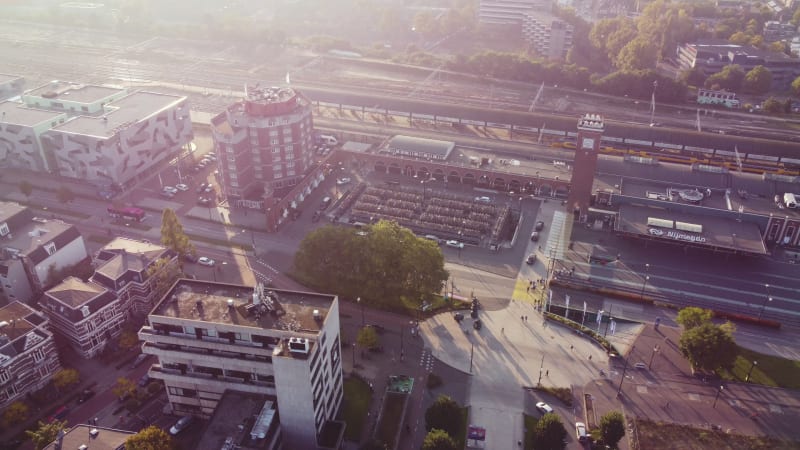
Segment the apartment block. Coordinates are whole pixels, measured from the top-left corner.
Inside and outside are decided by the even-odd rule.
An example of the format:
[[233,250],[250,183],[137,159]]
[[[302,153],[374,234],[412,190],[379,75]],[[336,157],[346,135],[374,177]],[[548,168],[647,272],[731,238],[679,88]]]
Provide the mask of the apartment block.
[[182,279],[175,283],[149,315],[147,323],[139,332],[144,352],[158,357],[158,363],[150,368],[149,375],[164,382],[172,408],[177,413],[211,417],[227,390],[256,395],[266,395],[275,398],[280,419],[281,440],[286,449],[330,448],[321,436],[331,436],[331,429],[344,431],[334,420],[342,401],[343,387],[338,299],[334,296],[283,290],[267,290],[261,284],[255,287]]
[[26,395],[44,387],[61,367],[53,335],[48,328],[47,317],[22,303],[17,301],[0,308],[0,410],[4,409],[17,400],[22,398]]

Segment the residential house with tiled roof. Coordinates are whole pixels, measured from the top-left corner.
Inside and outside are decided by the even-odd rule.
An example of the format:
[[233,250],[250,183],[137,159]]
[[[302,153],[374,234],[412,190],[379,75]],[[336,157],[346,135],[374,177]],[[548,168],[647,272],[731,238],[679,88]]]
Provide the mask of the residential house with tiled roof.
[[100,353],[108,342],[120,334],[126,316],[115,293],[103,286],[92,281],[84,281],[74,277],[69,277],[46,292],[41,304],[43,311],[49,316],[53,330],[67,340],[77,353],[86,358],[90,358]]
[[[42,302],[43,309],[50,317],[54,331],[66,338],[80,355],[87,358],[95,357],[108,343],[122,332],[123,324],[133,316],[147,314],[152,308],[158,296],[158,284],[164,271],[178,271],[178,259],[176,253],[160,245],[124,238],[116,238],[99,250],[95,257],[95,272],[89,280],[85,281],[72,277],[66,279],[56,286],[47,291]],[[162,258],[168,262],[151,275],[151,268]]]
[[59,270],[88,260],[88,254],[84,240],[75,226],[61,221],[35,217],[30,209],[17,203],[0,201],[0,287],[7,302],[20,301],[28,303],[36,299],[46,286],[49,274],[54,270]]
[[44,387],[61,367],[52,333],[48,330],[48,322],[45,315],[18,301],[0,308],[0,410],[4,409],[17,400],[28,394]]
[[[102,248],[95,257],[96,270],[91,280],[117,293],[123,309],[127,314],[131,314],[144,316],[150,311],[158,299],[154,295],[154,285],[158,282],[160,273],[149,276],[150,269],[162,258],[169,262],[161,267],[161,271],[178,271],[179,261],[175,252],[161,245],[120,237],[113,240]],[[164,285],[164,290],[169,287]]]

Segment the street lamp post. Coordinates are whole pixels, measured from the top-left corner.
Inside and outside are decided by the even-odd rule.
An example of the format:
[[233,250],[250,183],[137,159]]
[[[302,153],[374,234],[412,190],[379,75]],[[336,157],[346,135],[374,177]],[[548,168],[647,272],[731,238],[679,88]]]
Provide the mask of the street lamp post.
[[648,366],[648,370],[651,370],[655,355],[660,351],[660,348],[658,344],[656,344],[653,348],[653,352],[652,352],[650,360]]
[[[629,358],[625,358],[625,363],[619,385],[618,384],[617,396],[618,398],[621,394],[621,390],[623,382],[625,378],[625,375],[627,370]],[[629,354],[632,354],[635,347],[636,346],[632,346]]]
[[365,325],[364,305],[362,302],[360,297],[357,298],[357,302],[361,307],[361,311],[362,327],[366,326]]
[[642,289],[641,291],[640,298],[644,298],[644,293],[646,289],[647,284],[649,280],[649,270],[650,266],[648,262],[645,265],[645,276],[643,279]]
[[541,386],[541,382],[543,370],[544,355],[543,353],[540,366],[539,377],[537,385]]
[[758,317],[759,321],[761,319],[763,314],[765,310],[766,305],[768,302],[772,302],[773,298],[770,296],[769,289],[770,285],[769,284],[765,284],[766,296],[761,306],[760,313],[759,311]]
[[714,408],[715,409],[717,401],[721,393],[724,389],[724,386],[720,385],[719,389],[716,394],[715,399],[713,403],[712,408]]
[[749,370],[747,375],[745,379],[745,382],[749,382],[750,380],[751,375],[754,369],[758,364],[758,361],[756,360],[755,359],[752,363],[751,367]]

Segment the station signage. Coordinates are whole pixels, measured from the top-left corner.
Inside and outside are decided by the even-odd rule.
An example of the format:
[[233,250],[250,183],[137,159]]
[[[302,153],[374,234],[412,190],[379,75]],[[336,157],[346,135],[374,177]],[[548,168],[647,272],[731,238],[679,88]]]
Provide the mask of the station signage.
[[708,241],[705,237],[697,235],[685,233],[679,231],[669,230],[665,231],[658,228],[652,228],[652,227],[647,229],[651,235],[661,237],[669,238],[674,240],[681,241],[700,243],[705,243]]

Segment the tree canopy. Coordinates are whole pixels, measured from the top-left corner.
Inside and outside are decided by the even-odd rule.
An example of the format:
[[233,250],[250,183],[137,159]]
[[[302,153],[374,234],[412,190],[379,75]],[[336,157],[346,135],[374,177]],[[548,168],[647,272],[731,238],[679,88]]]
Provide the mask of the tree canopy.
[[26,430],[25,433],[32,441],[36,450],[40,450],[55,440],[60,431],[66,429],[67,422],[55,420],[51,423],[46,423],[39,421],[36,429],[30,430]]
[[567,436],[567,432],[559,416],[552,413],[548,413],[541,417],[534,429],[533,436],[534,448],[537,450],[560,450],[566,448],[565,440]]
[[732,65],[727,65],[720,71],[708,77],[705,82],[705,88],[722,89],[733,91],[739,91],[745,78],[745,73],[739,65],[734,64]]
[[163,257],[158,259],[151,265],[147,268],[146,272],[153,294],[153,298],[160,299],[181,275],[181,271],[178,264],[173,264],[170,258]]
[[448,433],[440,429],[433,429],[426,434],[421,449],[424,450],[457,450],[456,442],[453,439]]
[[379,339],[376,331],[373,327],[369,326],[365,326],[360,329],[358,333],[357,339],[357,343],[360,348],[365,349],[369,349],[373,348],[378,347],[379,343]]
[[195,255],[197,251],[186,234],[175,212],[171,208],[166,208],[163,212],[162,216],[161,239],[161,243],[174,251],[181,257],[188,254]]
[[682,353],[696,369],[714,371],[720,368],[729,368],[733,366],[738,353],[738,348],[730,332],[723,328],[712,323],[706,323],[684,331],[680,338],[679,347]]
[[395,306],[401,297],[420,302],[440,290],[448,277],[441,249],[432,241],[417,237],[409,230],[391,221],[381,221],[374,225],[365,227],[357,234],[352,228],[329,225],[317,229],[308,234],[301,242],[294,261],[295,271],[304,282],[312,286],[350,298],[360,297],[368,304],[380,306]]
[[444,395],[440,395],[427,410],[425,414],[426,430],[431,431],[435,429],[439,429],[452,436],[459,432],[462,418],[460,406],[451,397]]
[[710,323],[714,313],[710,310],[697,307],[687,307],[680,310],[675,321],[686,330],[694,328],[707,323]]
[[4,410],[2,414],[2,425],[5,427],[12,426],[27,420],[29,412],[29,407],[23,402],[19,401],[15,401]]
[[600,429],[603,441],[614,449],[625,434],[625,420],[623,415],[618,411],[610,411],[601,417],[600,424]]
[[772,81],[772,73],[767,68],[761,65],[755,67],[745,75],[742,86],[745,91],[756,94],[763,94],[767,92],[771,89]]
[[55,386],[58,390],[77,384],[80,380],[80,374],[76,369],[68,368],[66,369],[62,369],[56,372],[53,376],[53,382]]
[[174,450],[176,447],[171,437],[162,429],[154,425],[143,429],[134,435],[130,436],[125,442],[125,450]]

